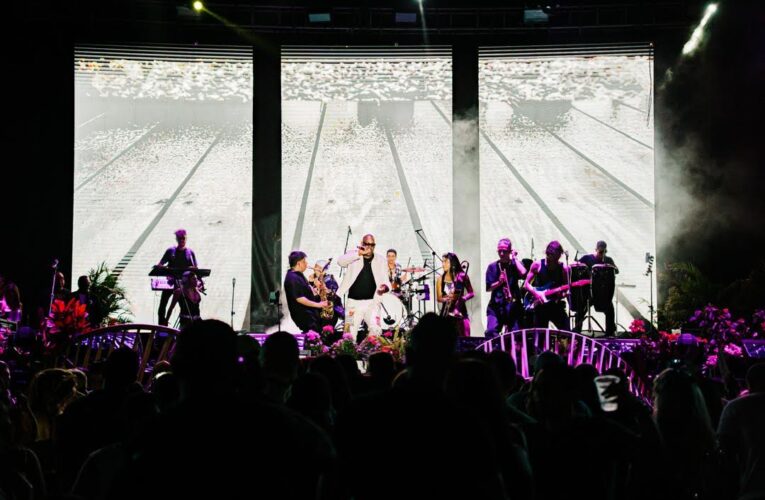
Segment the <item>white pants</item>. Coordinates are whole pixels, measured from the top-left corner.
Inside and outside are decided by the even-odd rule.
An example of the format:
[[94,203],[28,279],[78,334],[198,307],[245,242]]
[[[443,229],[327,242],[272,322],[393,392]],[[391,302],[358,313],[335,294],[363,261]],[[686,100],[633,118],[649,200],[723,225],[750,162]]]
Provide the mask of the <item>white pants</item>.
[[362,321],[366,322],[369,334],[380,335],[382,331],[380,326],[380,322],[378,310],[379,305],[374,299],[364,300],[357,300],[348,298],[346,302],[346,321],[350,322],[350,332],[355,336],[360,328]]

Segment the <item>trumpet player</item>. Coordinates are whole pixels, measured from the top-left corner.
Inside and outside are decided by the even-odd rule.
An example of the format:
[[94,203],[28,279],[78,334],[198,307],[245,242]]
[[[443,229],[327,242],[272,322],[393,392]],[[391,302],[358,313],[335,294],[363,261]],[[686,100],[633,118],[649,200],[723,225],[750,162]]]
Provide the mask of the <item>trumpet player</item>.
[[521,293],[518,283],[526,274],[526,270],[520,259],[517,258],[517,252],[512,248],[512,244],[509,238],[501,238],[497,245],[498,260],[489,264],[485,274],[486,291],[492,293],[487,308],[487,329],[485,333],[486,338],[495,338],[501,331],[506,326],[509,330],[516,329],[522,318],[523,308],[521,301]]
[[329,305],[329,301],[316,301],[314,293],[304,274],[308,266],[305,252],[297,250],[290,253],[288,258],[290,267],[286,274],[284,281],[284,289],[290,314],[294,322],[303,333],[310,330],[318,331],[319,311]]

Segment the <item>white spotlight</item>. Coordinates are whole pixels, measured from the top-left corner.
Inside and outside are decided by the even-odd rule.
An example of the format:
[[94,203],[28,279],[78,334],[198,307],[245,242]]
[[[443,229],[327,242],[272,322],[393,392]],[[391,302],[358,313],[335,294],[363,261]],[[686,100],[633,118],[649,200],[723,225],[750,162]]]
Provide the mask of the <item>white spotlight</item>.
[[687,41],[682,50],[682,54],[687,56],[696,51],[703,40],[704,36],[704,30],[710,19],[718,10],[718,3],[713,3],[708,5],[698,26],[694,30],[689,40]]

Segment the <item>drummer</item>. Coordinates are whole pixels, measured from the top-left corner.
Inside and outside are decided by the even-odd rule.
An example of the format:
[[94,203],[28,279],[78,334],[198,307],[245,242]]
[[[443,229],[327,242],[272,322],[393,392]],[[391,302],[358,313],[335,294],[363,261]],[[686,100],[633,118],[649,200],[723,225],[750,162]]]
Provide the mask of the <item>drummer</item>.
[[[607,290],[607,300],[602,298],[602,302],[594,302],[595,310],[605,314],[606,322],[606,336],[613,336],[616,330],[614,310],[612,299],[614,291],[614,275],[620,273],[612,258],[607,256],[607,246],[606,241],[597,241],[594,253],[585,255],[578,259],[579,262],[585,265],[591,270],[596,266],[613,270],[613,274],[609,272],[603,276],[611,282],[601,284],[593,283],[593,286],[604,286]],[[574,331],[581,332],[584,319],[587,313],[587,304],[583,303],[576,311],[576,315]]]
[[408,273],[403,269],[401,265],[396,262],[397,256],[397,251],[392,248],[387,250],[386,255],[389,277],[392,287],[392,293],[398,295],[403,284],[409,281],[410,277]]

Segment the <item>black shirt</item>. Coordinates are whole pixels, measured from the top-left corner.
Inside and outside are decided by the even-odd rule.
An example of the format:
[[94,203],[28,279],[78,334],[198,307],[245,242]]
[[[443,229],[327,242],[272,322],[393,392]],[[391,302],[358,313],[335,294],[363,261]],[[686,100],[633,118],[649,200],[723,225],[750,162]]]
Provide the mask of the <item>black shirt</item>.
[[544,287],[546,289],[556,288],[566,283],[566,277],[564,273],[563,266],[559,261],[555,269],[550,268],[547,263],[547,259],[542,259],[540,262],[540,267],[538,272],[535,277],[533,285],[536,288]]
[[[587,267],[592,268],[592,266],[598,264],[602,264],[615,265],[613,259],[605,255],[603,261],[598,260],[596,256],[592,254],[588,254],[581,257],[578,261],[586,265]],[[613,270],[618,274],[618,269]]]
[[196,265],[196,257],[193,251],[187,247],[179,251],[176,247],[171,247],[166,250],[159,264],[167,264],[169,267],[174,268],[185,269]]
[[291,269],[287,271],[284,282],[284,291],[286,295],[289,311],[292,318],[295,323],[302,331],[306,331],[315,328],[315,317],[314,308],[310,308],[298,303],[297,298],[304,297],[310,300],[314,300],[314,294],[303,273]]
[[361,271],[350,288],[347,297],[356,300],[369,300],[373,298],[376,290],[376,286],[374,277],[371,266],[372,259],[363,258],[363,267]]
[[[499,261],[494,261],[487,267],[485,280],[487,286],[494,284],[500,279],[500,266],[505,269],[510,287],[511,292],[514,300],[519,300],[521,295],[518,282],[522,277],[515,264],[511,262],[503,263]],[[492,291],[489,306],[505,304],[505,294],[504,290],[505,286],[503,285]]]

